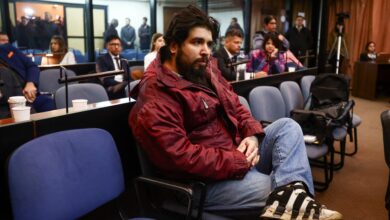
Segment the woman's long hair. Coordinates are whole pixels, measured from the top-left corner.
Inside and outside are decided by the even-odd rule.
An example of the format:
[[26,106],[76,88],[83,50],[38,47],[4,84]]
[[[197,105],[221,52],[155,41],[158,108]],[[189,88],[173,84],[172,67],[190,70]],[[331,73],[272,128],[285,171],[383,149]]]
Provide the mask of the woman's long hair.
[[50,52],[58,55],[61,59],[62,60],[65,55],[68,51],[68,49],[66,43],[64,39],[61,35],[53,35],[51,39],[51,40],[55,40],[58,44],[59,46],[59,50],[54,52],[53,50],[52,52],[51,44],[49,45],[50,51]]
[[153,34],[151,43],[150,47],[150,49],[151,47],[150,52],[153,52],[155,49],[155,43],[157,40],[159,38],[163,36],[164,35],[160,33],[156,33],[154,34]]

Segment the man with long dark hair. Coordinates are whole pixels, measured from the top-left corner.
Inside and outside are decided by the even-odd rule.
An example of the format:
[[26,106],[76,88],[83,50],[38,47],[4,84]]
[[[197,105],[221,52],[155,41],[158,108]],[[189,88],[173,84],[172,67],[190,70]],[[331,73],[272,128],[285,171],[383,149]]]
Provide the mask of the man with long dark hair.
[[189,6],[174,16],[164,37],[166,45],[160,49],[160,53],[131,94],[137,101],[129,114],[129,123],[136,139],[149,157],[151,162],[166,176],[183,179],[199,179],[208,182],[205,203],[205,210],[256,208],[265,206],[261,217],[290,219],[294,219],[299,216],[303,219],[342,219],[341,214],[328,209],[311,199],[314,193],[312,177],[300,126],[290,119],[281,119],[274,122],[265,129],[251,115],[239,101],[238,97],[218,70],[215,58],[210,57],[213,44],[218,37],[219,23],[194,6]]

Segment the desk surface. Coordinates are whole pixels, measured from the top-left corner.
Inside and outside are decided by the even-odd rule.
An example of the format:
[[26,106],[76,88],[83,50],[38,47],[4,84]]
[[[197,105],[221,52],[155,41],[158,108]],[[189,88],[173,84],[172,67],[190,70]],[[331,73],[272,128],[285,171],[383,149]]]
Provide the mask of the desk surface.
[[[124,98],[120,99],[101,102],[97,103],[89,104],[87,109],[82,111],[87,111],[95,109],[107,107],[126,103],[132,102],[136,101],[132,98],[130,102],[128,98]],[[29,120],[33,121],[54,117],[65,115],[67,114],[65,109],[64,107],[63,109],[59,109],[40,113],[31,114],[31,119]],[[17,123],[24,123],[22,122],[15,122],[13,118],[8,118],[4,119],[0,119],[0,127],[5,125]],[[69,108],[69,112],[68,114],[73,114],[81,111],[73,111],[72,107]]]

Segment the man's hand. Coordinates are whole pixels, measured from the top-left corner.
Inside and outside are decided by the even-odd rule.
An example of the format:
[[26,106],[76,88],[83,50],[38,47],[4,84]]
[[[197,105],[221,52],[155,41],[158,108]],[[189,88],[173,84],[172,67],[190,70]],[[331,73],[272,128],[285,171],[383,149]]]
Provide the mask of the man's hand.
[[264,77],[268,75],[267,72],[263,71],[260,71],[255,73],[254,78],[260,78]]
[[23,93],[26,98],[28,102],[32,103],[35,99],[36,97],[37,89],[34,84],[35,83],[29,82],[27,82],[23,90]]
[[242,140],[237,149],[238,150],[244,154],[245,154],[247,161],[249,166],[253,167],[254,166],[259,162],[260,156],[258,153],[258,145],[259,145],[257,137],[253,136],[249,136],[251,137],[246,137],[246,138]]
[[285,38],[283,38],[285,37],[281,34],[278,35],[279,40],[283,42]]

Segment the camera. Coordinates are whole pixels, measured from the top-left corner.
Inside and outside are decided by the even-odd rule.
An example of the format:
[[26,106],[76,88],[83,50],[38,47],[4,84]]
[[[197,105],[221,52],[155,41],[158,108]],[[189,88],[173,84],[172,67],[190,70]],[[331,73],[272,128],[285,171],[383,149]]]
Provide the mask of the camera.
[[337,24],[339,24],[343,25],[344,23],[344,19],[349,18],[350,16],[348,12],[340,12],[342,13],[338,13],[336,14],[337,18]]

